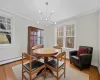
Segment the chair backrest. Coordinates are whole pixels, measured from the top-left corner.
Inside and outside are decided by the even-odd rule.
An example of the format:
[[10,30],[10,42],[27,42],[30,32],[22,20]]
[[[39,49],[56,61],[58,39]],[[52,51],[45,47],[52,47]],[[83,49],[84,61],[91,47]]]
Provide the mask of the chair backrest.
[[58,67],[59,63],[59,59],[60,61],[64,60],[64,65],[66,62],[66,52],[65,51],[60,53],[59,53],[56,58],[57,58],[57,69]]
[[53,48],[58,49],[60,49],[62,53],[62,49],[60,46],[53,46]]
[[32,47],[32,51],[33,50],[37,49],[42,48],[42,45],[36,45]]
[[88,50],[88,54],[92,54],[93,52],[93,47],[85,46],[79,46],[79,48],[87,48]]
[[65,51],[60,53],[57,55],[57,58],[65,58],[66,56],[66,52]]
[[25,57],[25,59],[30,60],[31,58],[29,54],[27,53],[22,53],[22,61]]
[[26,61],[27,59],[29,64],[30,68],[29,66],[30,70],[32,70],[32,65],[31,67],[32,63],[31,63],[34,58],[32,57],[27,53],[22,53],[22,69],[23,67],[25,62],[23,61],[25,57]]

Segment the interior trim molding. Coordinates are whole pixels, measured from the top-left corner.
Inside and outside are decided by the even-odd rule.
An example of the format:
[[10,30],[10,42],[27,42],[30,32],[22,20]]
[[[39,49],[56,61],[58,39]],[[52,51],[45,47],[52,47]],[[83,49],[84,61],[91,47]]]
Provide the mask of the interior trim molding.
[[6,64],[14,61],[21,60],[23,58],[20,56],[18,57],[12,58],[0,61],[0,65]]
[[91,65],[98,67],[98,63],[96,62],[91,62]]
[[[100,9],[100,8],[99,8],[89,11],[81,13],[76,15],[63,20],[57,21],[58,23],[63,21],[68,20],[75,17],[78,17],[90,14],[96,12],[98,12]],[[1,11],[9,13],[13,15],[14,15],[24,18],[28,20],[34,21],[34,19],[27,17],[17,13],[11,12],[5,9],[2,9],[0,8]]]
[[[65,19],[63,20],[58,21],[56,25],[60,24],[66,21],[67,21],[78,18],[79,17],[91,14],[97,12],[99,12],[100,9],[98,8],[93,10],[92,10],[81,13],[73,16]],[[49,25],[52,26],[56,26],[54,25]]]
[[9,13],[13,15],[14,15],[24,18],[28,20],[34,21],[34,20],[30,18],[17,13],[11,12],[7,10],[3,9],[0,8],[1,11]]

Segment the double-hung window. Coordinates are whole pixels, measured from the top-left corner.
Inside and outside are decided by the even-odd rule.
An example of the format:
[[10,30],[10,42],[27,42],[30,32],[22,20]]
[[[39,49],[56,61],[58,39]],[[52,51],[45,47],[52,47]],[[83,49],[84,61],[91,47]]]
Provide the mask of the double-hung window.
[[59,26],[61,27],[56,27],[56,45],[58,45],[64,48],[75,48],[75,24],[67,24],[69,25]]

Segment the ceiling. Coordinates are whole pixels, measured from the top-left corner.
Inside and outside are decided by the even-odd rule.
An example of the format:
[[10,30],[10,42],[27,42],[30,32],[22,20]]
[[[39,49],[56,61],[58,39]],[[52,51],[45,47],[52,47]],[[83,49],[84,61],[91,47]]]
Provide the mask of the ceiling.
[[48,22],[44,20],[43,20],[40,18],[41,16],[38,11],[41,10],[45,16],[45,11],[46,7],[45,6],[45,2],[48,1],[49,5],[48,6],[48,13],[49,13],[53,10],[56,12],[51,16],[51,20],[55,22],[57,22],[71,17],[74,16],[87,12],[89,12],[97,10],[99,5],[99,0],[4,0],[0,0],[0,9],[3,9],[11,12],[14,13],[18,14],[33,20],[34,24],[35,23],[38,21],[40,21],[40,23],[36,25],[40,25],[43,26],[45,24],[49,25],[53,23],[49,22]]

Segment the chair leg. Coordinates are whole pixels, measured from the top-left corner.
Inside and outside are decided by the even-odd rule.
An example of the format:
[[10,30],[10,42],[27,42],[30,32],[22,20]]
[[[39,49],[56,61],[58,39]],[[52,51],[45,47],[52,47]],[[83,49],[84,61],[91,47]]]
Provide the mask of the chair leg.
[[64,70],[64,79],[65,77],[65,68]]
[[22,69],[22,80],[23,80],[23,67]]
[[59,76],[57,71],[57,80],[59,80]]
[[22,80],[23,80],[23,71],[22,73]]
[[71,60],[70,59],[70,64],[72,64]]
[[64,64],[64,79],[66,75],[65,76],[66,72],[66,64]]
[[30,80],[32,80],[32,76],[30,72]]

